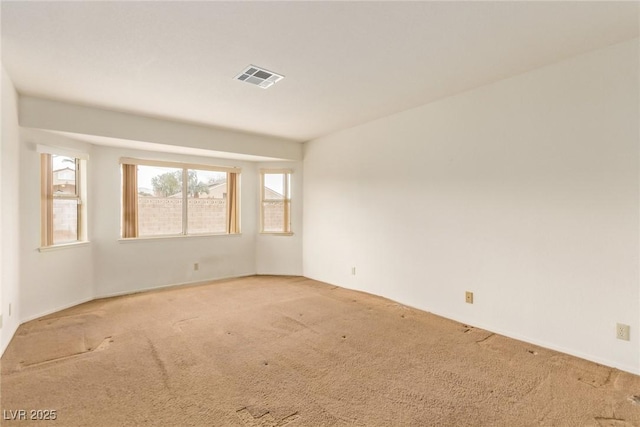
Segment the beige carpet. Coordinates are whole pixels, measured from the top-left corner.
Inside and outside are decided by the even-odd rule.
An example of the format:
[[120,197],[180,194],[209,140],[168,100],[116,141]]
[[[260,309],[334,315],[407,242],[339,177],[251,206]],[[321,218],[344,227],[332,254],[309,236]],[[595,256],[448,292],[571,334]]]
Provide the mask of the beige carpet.
[[2,359],[1,402],[4,419],[18,409],[56,410],[56,422],[3,421],[2,425],[118,426],[133,425],[176,426],[322,426],[345,425],[370,426],[621,426],[640,425],[640,377],[463,325],[380,298],[298,277],[252,277],[213,283],[209,285],[155,292],[94,301],[27,323],[20,328]]

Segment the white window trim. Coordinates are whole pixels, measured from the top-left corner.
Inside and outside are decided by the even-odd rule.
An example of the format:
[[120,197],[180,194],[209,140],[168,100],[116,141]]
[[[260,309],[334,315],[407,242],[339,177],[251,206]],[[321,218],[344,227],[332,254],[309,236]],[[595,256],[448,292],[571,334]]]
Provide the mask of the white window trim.
[[184,169],[193,169],[220,172],[234,173],[241,174],[242,169],[238,167],[221,166],[202,164],[166,161],[141,159],[135,158],[121,157],[120,160],[120,164],[129,164],[146,166],[165,167]]
[[149,236],[126,238],[119,238],[117,242],[124,244],[140,242],[160,241],[165,240],[185,239],[200,238],[221,238],[242,236],[242,233],[210,233],[202,234],[180,235],[171,235]]
[[[259,170],[260,180],[259,202],[260,208],[260,213],[259,234],[266,236],[293,236],[294,232],[292,231],[291,214],[291,204],[292,200],[288,180],[285,180],[285,188],[284,190],[285,196],[284,200],[289,202],[289,216],[288,214],[289,231],[283,232],[264,231],[264,219],[263,204],[265,200],[264,193],[264,174],[286,174],[293,175],[294,171],[292,169],[284,168],[265,168]],[[290,194],[287,199],[286,194]]]
[[88,246],[92,243],[89,241],[76,241],[78,242],[63,243],[55,245],[50,246],[40,247],[38,249],[39,252],[46,252],[59,250],[63,250],[80,247]]
[[[78,200],[77,235],[77,241],[54,243],[44,247],[42,239],[37,251],[44,252],[57,249],[65,249],[73,247],[83,246],[89,244],[88,221],[87,201],[88,195],[88,190],[87,165],[89,157],[87,153],[64,148],[52,147],[38,144],[35,151],[39,153],[39,158],[43,154],[48,154],[51,156],[61,156],[74,158],[76,163],[76,194],[72,195],[61,195],[51,194],[52,199],[71,200]],[[49,220],[45,218],[41,212],[40,227],[46,227],[44,222]],[[42,196],[43,190],[41,186],[40,191]],[[53,174],[53,169],[49,172]],[[40,180],[42,186],[42,176]],[[49,215],[53,215],[52,211]]]
[[36,151],[41,154],[49,154],[53,155],[71,157],[76,158],[82,160],[89,160],[89,154],[85,152],[73,150],[73,149],[57,147],[38,144],[36,146]]
[[[240,178],[242,169],[238,167],[220,166],[205,164],[143,159],[126,157],[121,157],[119,163],[140,166],[163,167],[169,168],[182,169],[183,176],[182,183],[183,183],[182,194],[188,196],[187,192],[188,182],[187,175],[189,170],[199,170],[237,174]],[[136,241],[150,241],[162,239],[174,239],[225,236],[242,236],[241,231],[234,233],[223,232],[213,233],[188,233],[188,203],[182,203],[182,232],[179,234],[155,235],[149,235],[125,238],[120,235],[119,242],[126,243]],[[237,214],[238,229],[242,231],[241,216],[241,197],[238,197]],[[241,185],[239,179],[236,186],[239,195],[241,192]],[[226,221],[230,220],[226,217]]]

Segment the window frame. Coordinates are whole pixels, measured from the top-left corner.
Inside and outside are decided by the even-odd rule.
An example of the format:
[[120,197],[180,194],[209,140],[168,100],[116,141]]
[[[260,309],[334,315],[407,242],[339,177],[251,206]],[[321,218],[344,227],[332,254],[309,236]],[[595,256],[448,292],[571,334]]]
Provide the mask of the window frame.
[[[62,148],[37,145],[35,150],[39,153],[40,165],[41,224],[41,236],[39,250],[41,251],[85,244],[89,242],[88,237],[87,186],[87,176],[86,172],[89,156],[85,153]],[[77,240],[55,243],[53,235],[54,210],[53,205],[54,200],[77,200],[76,230]],[[58,194],[53,191],[54,174],[53,161],[54,156],[68,157],[74,160],[75,170],[75,194]]]
[[[293,235],[291,219],[291,204],[292,200],[291,191],[291,181],[293,170],[285,168],[269,168],[267,169],[260,169],[260,190],[259,194],[260,214],[260,229],[259,233],[263,235],[291,236]],[[284,210],[283,215],[283,231],[265,231],[264,228],[265,223],[264,219],[264,203],[273,200],[271,199],[265,199],[265,175],[270,174],[285,174],[283,193]]]
[[[240,194],[241,188],[240,184],[241,168],[236,167],[220,166],[169,161],[152,160],[124,157],[120,159],[123,192],[121,202],[121,227],[120,236],[121,240],[141,240],[171,238],[193,238],[211,236],[229,236],[241,234],[240,221],[241,216],[240,205]],[[181,233],[175,234],[151,235],[139,235],[137,180],[139,166],[161,167],[179,169],[182,174],[182,222]],[[234,201],[229,195],[229,190],[227,187],[227,204],[225,216],[226,232],[189,233],[188,224],[189,219],[188,210],[189,195],[188,190],[188,174],[190,170],[202,171],[223,172],[227,174],[227,186],[232,180],[231,176],[235,174],[234,182],[236,186]],[[125,165],[132,165],[136,167],[135,218],[135,236],[125,236],[125,204],[124,197],[125,185],[124,169]],[[230,210],[233,210],[235,218],[230,220]],[[235,203],[234,208],[230,208],[229,203]]]

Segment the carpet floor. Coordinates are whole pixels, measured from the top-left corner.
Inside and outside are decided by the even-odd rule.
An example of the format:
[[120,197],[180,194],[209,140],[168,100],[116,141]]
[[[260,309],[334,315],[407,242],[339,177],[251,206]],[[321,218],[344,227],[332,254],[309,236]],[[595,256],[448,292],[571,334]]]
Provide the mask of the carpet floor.
[[[254,276],[195,286],[96,300],[21,325],[2,359],[0,390],[3,425],[116,426],[463,426],[640,426],[640,377],[474,328],[380,298],[299,277]],[[55,411],[55,421],[30,421],[53,414],[31,410]],[[12,420],[19,417],[23,409],[27,420]]]

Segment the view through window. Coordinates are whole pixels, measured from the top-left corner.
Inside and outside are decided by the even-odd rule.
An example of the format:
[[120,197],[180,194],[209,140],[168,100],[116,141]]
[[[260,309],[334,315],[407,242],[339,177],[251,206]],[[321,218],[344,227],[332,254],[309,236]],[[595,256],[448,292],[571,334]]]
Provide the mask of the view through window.
[[48,147],[37,146],[40,153],[41,203],[41,247],[43,248],[82,241],[86,241],[86,220],[85,216],[86,208],[84,201],[86,197],[83,174],[86,164],[86,160],[83,154],[78,157],[70,155],[55,154],[54,150]]
[[[123,237],[144,237],[182,235],[238,233],[237,210],[237,185],[229,186],[230,175],[235,185],[239,173],[222,170],[202,169],[195,167],[178,167],[150,164],[127,165],[123,163],[123,194],[124,198]],[[126,171],[128,167],[135,167],[135,187],[130,187],[132,179]],[[138,192],[133,199],[126,195],[128,187]],[[135,204],[135,214],[131,216],[131,204]],[[132,222],[136,224],[134,228],[129,227]],[[230,195],[229,187],[234,194]]]
[[263,170],[261,173],[261,232],[266,233],[291,233],[290,218],[290,204],[291,200],[290,191],[290,181],[291,175],[290,171]]
[[52,185],[53,207],[52,212],[53,240],[52,245],[74,242],[79,240],[78,234],[79,230],[78,224],[79,210],[81,205],[80,200],[77,169],[78,164],[78,160],[72,157],[56,155],[51,155],[52,167]]

